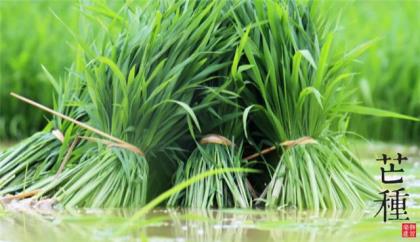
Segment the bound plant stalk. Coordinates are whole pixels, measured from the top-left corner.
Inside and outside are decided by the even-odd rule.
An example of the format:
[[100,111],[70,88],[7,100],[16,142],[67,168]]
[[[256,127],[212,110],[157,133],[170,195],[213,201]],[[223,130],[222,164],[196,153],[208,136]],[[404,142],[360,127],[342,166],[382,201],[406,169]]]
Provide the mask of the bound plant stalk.
[[[308,136],[305,136],[296,140],[285,141],[281,143],[280,142],[280,146],[284,146],[286,149],[291,148],[297,145],[311,144],[315,144],[318,142],[312,138]],[[257,157],[265,155],[277,149],[277,147],[275,146],[271,146],[271,147],[263,149],[261,151],[251,155],[244,158],[246,160],[251,160],[257,158]]]
[[[35,197],[48,196],[52,196],[55,191],[50,191],[44,190],[45,185],[45,181],[49,181],[54,178],[61,168],[61,165],[65,159],[65,166],[73,166],[79,162],[79,158],[84,154],[83,142],[76,143],[70,156],[66,157],[72,141],[74,137],[84,133],[71,123],[54,116],[48,123],[44,130],[34,134],[20,143],[10,148],[0,155],[0,170],[8,172],[0,176],[3,178],[10,177],[9,181],[0,187],[0,195],[13,194],[19,196],[19,194],[29,194],[33,193]],[[80,66],[73,65],[63,80],[74,80],[72,81],[58,81],[43,67],[44,73],[52,83],[57,93],[54,103],[54,109],[69,117],[79,120],[84,120],[86,117],[86,113],[73,103],[84,100],[84,95],[80,95],[83,84],[80,83],[79,75],[74,74],[80,71]],[[13,166],[13,170],[6,171]],[[23,169],[18,167],[24,165]]]
[[[54,160],[54,175],[45,177],[30,186],[30,190],[42,189],[40,196],[49,196],[55,198],[65,206],[102,207],[136,207],[144,205],[147,200],[149,188],[149,166],[159,166],[169,170],[173,168],[176,157],[183,157],[181,151],[189,131],[195,127],[200,128],[194,113],[196,104],[198,109],[206,109],[213,101],[208,97],[205,102],[198,98],[199,88],[208,81],[218,79],[220,69],[225,69],[230,58],[226,58],[234,49],[235,42],[238,38],[233,28],[219,25],[225,3],[214,2],[210,4],[196,2],[186,5],[181,1],[168,8],[160,3],[149,3],[140,11],[124,6],[115,16],[124,14],[124,22],[118,23],[104,18],[104,23],[109,23],[110,30],[103,33],[102,43],[96,41],[91,50],[83,49],[77,62],[77,78],[67,80],[80,88],[70,97],[58,95],[66,103],[77,103],[77,110],[85,115],[83,122],[78,115],[66,115],[58,110],[52,110],[22,97],[18,98],[55,115],[76,127],[83,134],[64,135],[65,147],[72,152],[62,152],[62,159]],[[154,191],[159,191],[167,183],[164,176],[159,176],[159,180],[153,183]],[[82,140],[74,148],[71,144],[77,136]],[[95,138],[92,134],[100,135],[106,139]],[[117,37],[111,34],[117,32]],[[183,34],[178,33],[181,28]],[[83,42],[79,46],[86,46]],[[144,149],[145,153],[137,147]]]
[[[333,36],[325,26],[319,16],[313,16],[317,11],[314,6],[288,1],[260,1],[253,4],[239,6],[236,20],[242,39],[237,51],[242,56],[233,68],[234,77],[239,81],[251,82],[244,91],[243,100],[248,107],[244,113],[244,122],[251,124],[260,131],[247,136],[255,143],[268,141],[275,145],[280,140],[288,140],[277,147],[277,152],[267,158],[276,167],[269,183],[262,194],[260,201],[264,201],[267,208],[288,207],[319,210],[323,209],[362,208],[365,200],[376,196],[376,185],[371,177],[365,172],[356,159],[346,147],[344,135],[349,114],[339,112],[340,108],[351,101],[350,96],[334,91],[338,88],[347,89],[346,84],[340,80],[346,76],[345,65],[357,56],[344,54],[334,60],[330,55]],[[264,153],[275,151],[274,146],[262,152]],[[255,22],[263,24],[254,27]],[[362,184],[358,179],[364,180]]]
[[[248,208],[252,207],[252,197],[247,182],[246,174],[242,173],[225,173],[206,178],[191,185],[183,191],[173,194],[168,201],[167,205],[171,207],[178,206],[193,208],[225,208],[229,207]],[[242,159],[242,146],[235,147],[234,143],[225,137],[212,134],[214,135],[208,135],[202,138],[196,148],[185,163],[179,167],[176,176],[175,186],[180,183],[203,172],[211,170],[219,169],[242,168],[246,166],[247,161]]]
[[49,132],[40,132],[35,134],[31,137],[23,141],[16,146],[0,154],[0,196],[12,193],[18,193],[25,190],[32,184],[36,182],[46,175],[41,173],[46,173],[58,158],[59,154],[59,149],[61,145],[60,141],[53,135]]

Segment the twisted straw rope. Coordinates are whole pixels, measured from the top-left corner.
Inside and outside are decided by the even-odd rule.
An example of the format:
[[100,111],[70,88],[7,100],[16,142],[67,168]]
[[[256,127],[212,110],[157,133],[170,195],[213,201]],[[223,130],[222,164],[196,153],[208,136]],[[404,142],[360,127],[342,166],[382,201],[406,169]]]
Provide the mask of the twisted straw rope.
[[[281,143],[279,144],[287,149],[288,149],[298,145],[312,144],[316,144],[318,143],[316,140],[309,136],[304,136],[295,140],[288,140]],[[272,146],[270,147],[265,149],[260,152],[253,154],[243,159],[248,160],[255,159],[256,157],[264,155],[271,152],[276,149],[276,146]]]
[[205,136],[200,140],[200,144],[220,144],[228,146],[232,145],[232,143],[230,140],[223,136],[215,134],[209,134]]

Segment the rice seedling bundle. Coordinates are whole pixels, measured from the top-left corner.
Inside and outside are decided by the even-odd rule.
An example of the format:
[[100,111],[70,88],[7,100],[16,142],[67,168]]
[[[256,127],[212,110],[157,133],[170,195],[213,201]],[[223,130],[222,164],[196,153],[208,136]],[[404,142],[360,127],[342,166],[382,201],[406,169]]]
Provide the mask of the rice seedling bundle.
[[[238,96],[234,94],[234,100],[227,103],[219,103],[213,106],[217,111],[211,108],[207,113],[200,112],[198,113],[201,126],[207,134],[201,137],[200,141],[195,145],[197,146],[185,162],[181,162],[175,176],[175,185],[180,183],[194,176],[213,169],[242,168],[250,166],[252,164],[243,158],[243,147],[242,143],[243,135],[240,106],[236,103]],[[236,173],[228,173],[212,176],[193,184],[184,191],[172,195],[168,202],[168,206],[177,206],[197,208],[219,208],[234,207],[247,208],[252,207],[252,189],[245,173]],[[221,86],[225,92],[231,92],[226,88],[226,84]],[[230,83],[229,80],[224,83]]]
[[[234,207],[247,208],[252,207],[252,198],[247,183],[245,174],[237,172],[212,176],[193,184],[181,193],[174,194],[168,202],[168,206],[172,207],[177,206],[193,208],[221,208]],[[235,147],[232,143],[228,146],[223,144],[208,144],[197,146],[184,165],[180,166],[177,175],[175,185],[196,175],[209,170],[227,168],[238,168],[243,167],[247,164],[242,158],[241,154],[242,147]]]
[[[97,129],[128,142],[136,147],[110,142],[100,137],[92,137],[92,133],[88,132],[84,134],[85,145],[81,145],[85,152],[74,166],[67,166],[57,180],[50,177],[31,186],[29,190],[43,188],[43,195],[52,195],[67,206],[119,207],[142,206],[146,201],[148,184],[149,168],[148,160],[153,160],[170,166],[182,146],[177,142],[187,135],[194,125],[199,126],[190,104],[194,104],[194,109],[205,109],[208,103],[200,103],[199,98],[195,96],[200,86],[207,81],[216,78],[212,75],[227,65],[224,53],[233,50],[234,35],[224,35],[225,28],[216,21],[220,16],[222,4],[216,2],[209,4],[197,2],[188,4],[181,2],[165,5],[151,4],[145,9],[133,11],[127,8],[122,9],[124,18],[116,13],[110,13],[113,17],[103,41],[94,43],[89,49],[84,49],[83,70],[77,74],[84,88],[83,93],[87,98],[78,100],[77,106],[86,114],[87,123]],[[122,30],[114,30],[119,23]],[[113,31],[118,33],[113,37]]]
[[293,1],[256,1],[241,5],[236,12],[236,19],[243,43],[242,47],[243,55],[238,66],[233,66],[233,76],[240,80],[249,82],[242,98],[248,107],[244,114],[244,122],[251,121],[260,132],[248,137],[255,142],[269,142],[277,148],[278,156],[274,173],[262,196],[267,207],[287,207],[321,209],[362,208],[364,200],[375,197],[375,184],[346,146],[344,134],[349,120],[349,114],[344,110],[353,110],[358,108],[352,106],[351,97],[353,93],[347,84],[351,75],[345,71],[345,67],[366,48],[365,44],[348,53],[337,53],[332,49],[333,35],[324,19],[317,15],[316,5],[297,3]]
[[[82,133],[82,130],[70,123],[54,117],[43,130],[20,142],[20,143],[0,154],[0,196],[11,193],[17,193],[22,191],[33,190],[32,186],[45,179],[55,178],[57,174],[63,169],[62,164],[65,163],[72,164],[69,162],[70,156],[69,148],[76,133]],[[55,99],[54,108],[63,113],[78,119],[82,119],[87,115],[74,104],[81,99],[82,85],[77,80],[75,73],[77,69],[77,59],[65,79],[63,79],[57,82],[45,68],[45,75],[49,77],[58,94]],[[77,152],[72,152],[72,159],[77,161],[84,151],[81,149]],[[73,148],[81,145],[75,143]],[[62,81],[65,80],[73,80],[71,81]]]

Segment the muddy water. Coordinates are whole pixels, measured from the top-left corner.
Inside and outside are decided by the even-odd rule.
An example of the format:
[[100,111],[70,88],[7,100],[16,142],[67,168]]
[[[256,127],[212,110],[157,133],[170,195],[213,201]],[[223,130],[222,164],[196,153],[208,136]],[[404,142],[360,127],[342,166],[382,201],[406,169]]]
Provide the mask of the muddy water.
[[[97,210],[93,209],[50,211],[0,211],[0,242],[11,241],[33,242],[38,241],[155,241],[191,241],[195,242],[208,241],[287,241],[293,242],[306,241],[338,241],[342,242],[349,241],[353,242],[364,241],[415,241],[415,239],[403,239],[401,235],[401,221],[390,221],[384,224],[381,217],[373,217],[380,205],[371,201],[367,206],[365,211],[344,211],[336,212],[328,211],[317,213],[309,211],[275,210],[175,210],[157,209],[148,214],[144,220],[138,222],[135,228],[124,234],[117,235],[116,232],[134,212],[125,210]],[[380,164],[375,159],[383,153],[392,155],[396,152],[400,152],[409,157],[409,161],[403,164],[404,172],[404,186],[410,195],[407,212],[411,222],[420,222],[420,150],[416,148],[382,145],[373,147],[364,146],[361,152],[359,148],[357,152],[363,159],[363,164],[371,174],[380,179]]]
[[[332,212],[318,213],[287,211],[258,211],[254,210],[199,211],[187,210],[183,211],[167,210],[156,210],[149,214],[145,220],[137,224],[136,228],[123,235],[115,235],[116,230],[123,224],[130,212],[124,211],[81,210],[70,212],[63,212],[55,214],[6,213],[0,219],[0,241],[124,241],[246,241],[289,241],[293,242],[306,241],[401,241],[401,222],[394,222],[382,223],[380,218],[372,218],[372,214],[364,212]],[[411,221],[419,221],[420,215],[420,209],[410,209]]]

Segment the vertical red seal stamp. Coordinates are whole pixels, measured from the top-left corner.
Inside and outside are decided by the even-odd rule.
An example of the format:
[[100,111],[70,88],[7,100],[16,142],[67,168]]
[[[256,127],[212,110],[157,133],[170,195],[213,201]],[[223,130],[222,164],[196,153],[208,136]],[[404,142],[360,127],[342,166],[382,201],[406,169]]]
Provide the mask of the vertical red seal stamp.
[[416,223],[402,223],[402,238],[416,238]]

